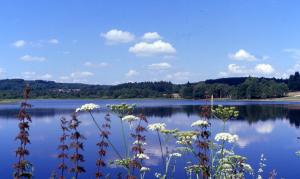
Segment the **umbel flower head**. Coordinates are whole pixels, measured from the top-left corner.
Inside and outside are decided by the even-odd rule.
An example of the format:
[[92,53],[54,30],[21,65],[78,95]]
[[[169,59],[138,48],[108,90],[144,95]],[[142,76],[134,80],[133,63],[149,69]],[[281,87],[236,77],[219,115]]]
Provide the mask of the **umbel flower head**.
[[132,122],[140,119],[139,118],[139,117],[132,115],[128,115],[122,118],[123,121]]
[[136,106],[135,104],[126,104],[125,103],[121,104],[117,105],[118,104],[111,105],[107,105],[108,109],[109,109],[113,112],[117,114],[120,118],[123,118],[124,116],[129,114],[132,113]]
[[85,104],[81,106],[81,107],[76,109],[76,112],[89,112],[100,108],[100,106],[93,103],[88,103],[90,104]]
[[154,124],[149,124],[148,127],[149,130],[156,131],[161,131],[166,129],[166,124],[164,123],[152,123]]
[[178,153],[173,153],[169,154],[169,157],[174,157],[178,158],[182,156],[182,154]]
[[230,143],[234,143],[234,142],[238,141],[239,138],[238,135],[233,135],[229,133],[221,132],[223,133],[220,133],[216,134],[215,139],[217,141],[226,141]]
[[212,110],[212,112],[214,115],[216,117],[224,121],[225,121],[229,120],[233,118],[237,118],[239,115],[239,111],[234,107],[224,107],[221,105],[220,104],[217,108]]
[[149,156],[145,154],[141,153],[140,154],[136,154],[136,158],[141,159],[149,159]]
[[191,127],[208,127],[209,125],[208,121],[204,120],[198,120],[194,122],[191,124]]
[[141,167],[140,172],[146,172],[150,171],[150,168],[146,167]]

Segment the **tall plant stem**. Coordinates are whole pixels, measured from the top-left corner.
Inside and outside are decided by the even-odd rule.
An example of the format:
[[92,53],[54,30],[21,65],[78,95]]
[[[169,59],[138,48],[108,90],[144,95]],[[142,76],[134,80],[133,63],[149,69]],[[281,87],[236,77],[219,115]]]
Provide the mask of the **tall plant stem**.
[[[165,163],[163,150],[162,145],[161,138],[158,130],[157,132],[158,138],[160,146],[161,154],[162,159],[164,167],[165,166],[166,167]],[[166,169],[166,168],[165,167],[165,169]]]
[[126,141],[124,126],[122,118],[120,118],[122,131],[123,143],[126,150],[124,151],[126,152],[125,155],[126,159],[129,155],[127,143],[127,139]]
[[[120,159],[124,159],[122,157],[117,150],[110,140],[107,138],[106,139],[116,154]],[[93,121],[98,129],[101,133],[103,132],[99,125],[95,119],[91,111],[89,111],[89,112],[91,116]]]

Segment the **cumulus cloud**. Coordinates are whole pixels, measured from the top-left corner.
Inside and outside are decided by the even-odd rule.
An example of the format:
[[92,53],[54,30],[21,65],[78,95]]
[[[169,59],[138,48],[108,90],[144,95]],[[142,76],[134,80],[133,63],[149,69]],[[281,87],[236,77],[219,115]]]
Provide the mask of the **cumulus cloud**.
[[160,63],[156,63],[148,65],[148,68],[152,70],[166,70],[171,68],[172,67],[171,64],[164,62]]
[[165,42],[161,40],[156,40],[158,41],[150,42],[142,42],[138,43],[133,46],[129,48],[129,52],[133,53],[138,56],[147,56],[161,54],[172,54],[176,53],[176,49],[172,46],[172,44]]
[[229,64],[228,67],[228,71],[229,73],[238,74],[242,74],[246,72],[246,68],[244,66],[240,66],[236,64]]
[[21,57],[20,56],[20,60],[28,62],[36,61],[41,62],[46,61],[46,58],[45,57],[37,56],[25,55]]
[[220,72],[219,75],[222,76],[243,76],[247,76],[251,75],[252,76],[256,76],[269,75],[274,74],[275,70],[272,65],[268,64],[258,64],[253,67],[254,68],[243,66],[242,66],[235,64],[229,64],[226,72]]
[[113,29],[105,33],[101,33],[101,36],[105,39],[107,44],[111,44],[126,43],[133,41],[135,37],[132,33],[116,29]]
[[130,70],[125,74],[127,77],[131,77],[139,75],[139,72],[136,71],[131,69],[132,70]]
[[95,63],[90,62],[86,62],[85,61],[84,66],[94,68],[98,68],[105,67],[109,66],[109,64],[105,62]]
[[232,60],[247,61],[256,61],[257,59],[256,57],[245,50],[243,49],[238,50],[237,52],[230,54],[229,53],[229,58],[234,59]]
[[17,48],[20,48],[25,46],[26,45],[26,41],[22,40],[17,40],[17,41],[13,43],[13,46]]
[[163,38],[156,32],[148,32],[144,34],[142,38],[144,40],[148,40],[146,41],[151,40],[158,40]]
[[48,42],[51,44],[59,44],[59,40],[55,39],[50,39]]
[[255,72],[259,74],[267,74],[265,75],[271,74],[275,71],[273,67],[269,64],[257,64],[255,67]]

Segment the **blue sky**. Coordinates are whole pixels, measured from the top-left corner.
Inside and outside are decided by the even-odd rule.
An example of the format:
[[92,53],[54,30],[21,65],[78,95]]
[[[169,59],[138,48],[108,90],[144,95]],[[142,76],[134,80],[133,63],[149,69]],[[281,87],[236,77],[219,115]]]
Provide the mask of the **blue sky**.
[[259,76],[284,78],[295,71],[300,69],[300,10],[300,1],[294,0],[253,0],[249,1],[241,0],[111,0],[104,1],[98,0],[82,0],[1,0],[0,8],[0,78],[18,78],[51,80],[63,82],[79,82],[95,84],[114,84],[135,81],[152,81],[163,80],[181,83],[198,81],[213,78],[236,76]]

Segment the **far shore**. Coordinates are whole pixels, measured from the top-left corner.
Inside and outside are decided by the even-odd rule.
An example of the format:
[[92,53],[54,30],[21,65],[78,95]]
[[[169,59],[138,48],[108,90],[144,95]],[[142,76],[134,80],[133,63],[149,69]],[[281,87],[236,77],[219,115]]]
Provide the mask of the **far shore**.
[[[30,100],[162,100],[166,99],[171,100],[207,100],[205,99],[192,99],[174,98],[124,98],[120,99],[116,98],[36,98]],[[300,103],[300,96],[287,96],[289,97],[275,98],[256,99],[239,99],[221,98],[214,98],[215,101],[258,101],[280,101],[295,102],[299,101]],[[3,104],[13,104],[22,101],[22,99],[0,99],[0,105]]]

